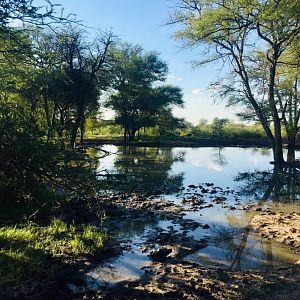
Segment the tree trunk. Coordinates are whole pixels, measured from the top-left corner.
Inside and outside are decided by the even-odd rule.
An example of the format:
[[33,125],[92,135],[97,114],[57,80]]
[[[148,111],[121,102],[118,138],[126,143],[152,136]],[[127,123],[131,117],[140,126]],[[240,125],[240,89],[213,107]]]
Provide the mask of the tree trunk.
[[294,133],[290,133],[288,136],[288,149],[287,158],[287,162],[291,162],[295,161],[295,152],[296,138],[296,134]]
[[276,105],[275,100],[275,94],[274,92],[275,88],[275,84],[276,68],[278,53],[277,55],[276,50],[274,50],[273,58],[270,62],[269,68],[268,89],[268,99],[271,112],[274,126],[274,132],[275,144],[273,148],[274,160],[274,164],[277,165],[281,165],[284,163],[283,152],[283,147],[281,132],[281,123]]
[[47,143],[50,139],[51,129],[51,123],[49,109],[48,99],[45,96],[44,99],[44,108],[46,120],[47,126]]
[[124,143],[128,142],[127,141],[127,129],[125,126],[124,131]]
[[84,132],[85,128],[84,127],[84,117],[81,122],[80,129],[80,143],[82,146],[84,139]]
[[51,121],[51,128],[50,126],[49,131],[48,133],[50,139],[52,137],[55,126],[56,117],[56,113],[58,106],[57,108],[57,104],[55,104],[53,109]]
[[129,135],[129,139],[130,141],[134,141],[137,130],[133,129],[129,130],[131,129],[128,130]]
[[73,126],[71,134],[70,143],[71,148],[75,148],[76,144],[76,141],[78,130],[82,121],[83,117],[84,109],[84,105],[83,100],[82,100],[79,105],[77,109],[76,117]]
[[255,99],[250,86],[250,83],[247,71],[244,65],[242,57],[237,57],[233,52],[233,57],[234,57],[237,64],[239,70],[238,74],[239,74],[242,80],[244,86],[245,92],[245,94],[247,98],[251,104],[264,130],[270,142],[271,147],[272,147],[274,159],[275,161],[275,154],[276,142],[273,134],[266,118],[266,117]]
[[60,107],[59,110],[59,125],[57,129],[58,141],[61,149],[65,149],[63,148],[65,147],[64,142],[62,138],[63,137],[64,121],[64,113],[62,109]]

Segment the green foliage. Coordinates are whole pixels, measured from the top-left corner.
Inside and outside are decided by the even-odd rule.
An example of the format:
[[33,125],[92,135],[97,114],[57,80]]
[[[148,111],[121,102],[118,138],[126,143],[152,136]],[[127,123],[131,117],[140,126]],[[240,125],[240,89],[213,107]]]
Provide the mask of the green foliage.
[[[7,198],[16,198],[29,200],[36,194],[39,188],[50,189],[64,189],[70,191],[93,192],[93,187],[92,172],[89,168],[89,162],[84,154],[70,150],[65,150],[61,149],[60,145],[52,142],[46,142],[43,133],[39,129],[35,118],[30,112],[26,112],[26,107],[11,103],[4,103],[0,108],[0,157],[1,161],[0,170],[0,194],[2,199]],[[73,178],[76,173],[76,179]]]
[[[140,130],[138,135],[139,139],[144,140],[151,139],[159,137],[163,139],[173,139],[182,137],[203,138],[231,138],[235,139],[244,138],[265,138],[266,136],[262,127],[259,123],[252,124],[238,123],[227,121],[217,132],[213,124],[206,121],[205,122],[201,121],[198,125],[193,125],[192,123],[186,122],[176,118],[170,122],[171,119],[167,117],[166,123],[164,123],[163,115],[158,125]],[[118,138],[123,137],[121,127],[117,125],[107,125],[107,123],[102,123],[101,127],[92,134],[91,130],[87,132],[87,137],[92,138]]]
[[202,122],[194,127],[192,124],[186,124],[186,127],[180,130],[179,132],[181,136],[189,136],[197,138],[231,138],[235,139],[244,138],[262,138],[266,137],[262,127],[258,124],[246,125],[242,123],[235,123],[228,121],[230,120],[225,119],[225,124],[223,123],[223,119],[219,119],[215,118],[212,123]]
[[51,257],[58,257],[77,256],[85,254],[90,254],[102,248],[107,237],[107,235],[96,228],[91,226],[85,226],[82,228],[78,228],[73,225],[68,225],[59,219],[53,219],[48,227],[42,227],[34,223],[30,223],[11,227],[0,227],[0,289],[21,279],[29,278],[32,272],[39,272]]
[[224,118],[218,119],[220,118],[214,118],[212,122],[212,132],[214,136],[221,137],[223,135],[223,131],[226,124],[229,123],[229,120]]
[[[261,123],[273,149],[274,161],[280,165],[284,162],[282,149],[283,143],[281,134],[283,125],[286,129],[290,146],[295,147],[295,133],[299,126],[299,101],[293,95],[294,101],[287,101],[281,97],[277,89],[282,79],[278,71],[283,59],[288,67],[299,65],[299,60],[286,59],[295,41],[299,41],[300,31],[299,4],[294,1],[285,0],[281,1],[264,1],[230,0],[221,1],[205,0],[188,1],[182,0],[174,14],[172,22],[177,22],[183,25],[176,34],[177,38],[183,40],[191,47],[200,46],[203,51],[203,55],[195,64],[196,66],[218,60],[229,64],[229,73],[222,82],[218,83],[221,98],[229,99],[229,105],[240,105],[244,108],[240,115],[249,120],[257,120]],[[298,90],[297,78],[295,82]]]
[[141,47],[133,46],[126,44],[119,49],[115,49],[115,55],[117,62],[115,69],[116,79],[114,85],[115,92],[112,93],[106,102],[106,107],[112,108],[116,113],[116,123],[121,125],[124,129],[124,136],[128,135],[129,139],[133,140],[137,131],[142,128],[153,127],[162,119],[161,128],[164,123],[168,126],[175,121],[170,109],[173,105],[182,106],[183,102],[181,89],[177,87],[166,85],[160,85],[166,80],[167,70],[167,65],[159,59],[157,53],[153,52],[145,53]]
[[129,176],[123,181],[118,182],[117,187],[114,180],[107,180],[103,181],[107,189],[110,189],[110,185],[114,189],[127,192],[130,191],[149,191],[167,194],[177,193],[182,186],[183,174],[181,173],[177,174],[173,174],[170,172],[172,164],[177,161],[182,161],[184,156],[184,151],[176,154],[173,152],[172,148],[164,148],[160,149],[153,147],[148,148],[146,147],[128,147],[124,146],[120,151],[121,155],[116,155],[114,164],[118,174],[133,174],[133,176]]
[[238,124],[230,123],[225,126],[222,134],[225,136],[232,138],[265,138],[266,136],[262,127],[260,124],[256,124],[250,125]]

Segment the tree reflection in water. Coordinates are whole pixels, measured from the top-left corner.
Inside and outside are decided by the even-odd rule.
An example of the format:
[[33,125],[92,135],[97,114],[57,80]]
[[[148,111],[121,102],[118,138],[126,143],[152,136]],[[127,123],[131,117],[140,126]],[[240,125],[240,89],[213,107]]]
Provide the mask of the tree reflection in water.
[[175,153],[172,148],[158,148],[132,147],[125,146],[119,147],[114,162],[114,168],[113,172],[124,175],[124,180],[117,182],[106,182],[106,186],[111,186],[114,191],[126,191],[130,192],[135,191],[149,192],[167,194],[177,193],[183,187],[183,173],[175,174],[171,174],[172,165],[176,162],[184,162],[185,151],[181,151]]
[[217,148],[213,148],[212,161],[213,162],[217,165],[221,167],[225,166],[229,163],[228,162],[226,158],[222,153],[222,152],[224,148],[223,147],[219,147]]
[[234,180],[240,183],[239,191],[242,195],[249,196],[253,196],[257,199],[265,200],[272,199],[275,201],[290,201],[292,202],[300,200],[300,170],[296,168],[274,168],[270,171],[259,171],[238,173]]
[[[270,171],[264,171],[246,172],[240,173],[236,176],[235,181],[240,183],[239,193],[245,196],[254,196],[259,206],[266,204],[269,199],[276,203],[287,203],[292,204],[300,199],[300,170],[293,168],[275,168]],[[251,256],[251,251],[254,244],[248,240],[251,233],[251,222],[254,216],[260,212],[254,210],[246,211],[239,216],[231,212],[227,212],[227,217],[230,227],[217,227],[212,230],[213,234],[212,242],[218,247],[222,249],[226,260],[230,262],[230,268],[233,270],[241,270],[243,261],[247,256]],[[268,268],[272,268],[274,263],[273,249],[272,241],[264,239],[255,242],[261,244],[260,246],[263,253],[263,257],[261,264]]]

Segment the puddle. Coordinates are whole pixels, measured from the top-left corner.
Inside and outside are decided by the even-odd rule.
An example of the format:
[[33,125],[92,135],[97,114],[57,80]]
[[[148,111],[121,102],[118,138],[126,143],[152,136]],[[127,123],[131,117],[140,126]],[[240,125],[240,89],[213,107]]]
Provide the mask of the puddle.
[[219,247],[214,245],[210,245],[195,253],[184,258],[184,260],[208,267],[215,267],[227,269],[235,271],[256,270],[262,270],[285,267],[290,264],[293,264],[300,259],[300,256],[294,254],[278,244],[267,241],[258,241],[254,239],[248,238],[247,243],[247,249],[241,249],[236,246],[231,249]]
[[88,287],[92,289],[97,289],[100,287],[110,287],[118,283],[125,281],[134,281],[139,279],[144,273],[143,268],[150,266],[151,262],[150,258],[146,254],[141,252],[136,246],[133,252],[126,252],[115,260],[98,266],[98,267],[86,274],[85,280]]

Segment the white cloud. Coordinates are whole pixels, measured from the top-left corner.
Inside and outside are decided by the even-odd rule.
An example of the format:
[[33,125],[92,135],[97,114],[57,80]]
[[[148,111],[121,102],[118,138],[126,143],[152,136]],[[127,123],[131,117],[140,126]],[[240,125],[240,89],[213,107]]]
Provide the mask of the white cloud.
[[211,170],[219,172],[223,170],[223,168],[222,166],[218,164],[213,162],[209,162],[208,160],[195,160],[191,162],[192,165],[196,167],[206,167]]
[[185,108],[174,107],[173,111],[176,117],[185,118],[186,120],[195,124],[198,124],[200,119],[203,118],[207,119],[208,121],[212,121],[214,117],[223,118],[227,118],[235,120],[236,118],[235,114],[238,110],[231,108],[229,109],[225,107],[226,103],[221,101],[217,103],[213,101],[212,93],[208,92],[207,89],[200,88],[196,88],[184,95]]
[[211,170],[215,171],[220,172],[223,170],[223,167],[219,165],[212,162],[208,164],[208,168]]
[[196,167],[201,167],[205,166],[205,163],[203,161],[195,160],[196,161],[192,161],[191,164]]
[[178,76],[176,76],[173,74],[168,74],[167,79],[168,82],[181,81],[183,80],[183,78]]
[[170,79],[175,79],[175,76],[172,74],[168,74],[167,78]]
[[220,86],[216,84],[211,84],[209,87],[205,88],[194,88],[191,93],[194,95],[199,95],[205,93],[214,93],[219,91],[220,90]]
[[192,94],[194,95],[198,95],[208,91],[207,89],[200,88],[196,88],[192,90]]

